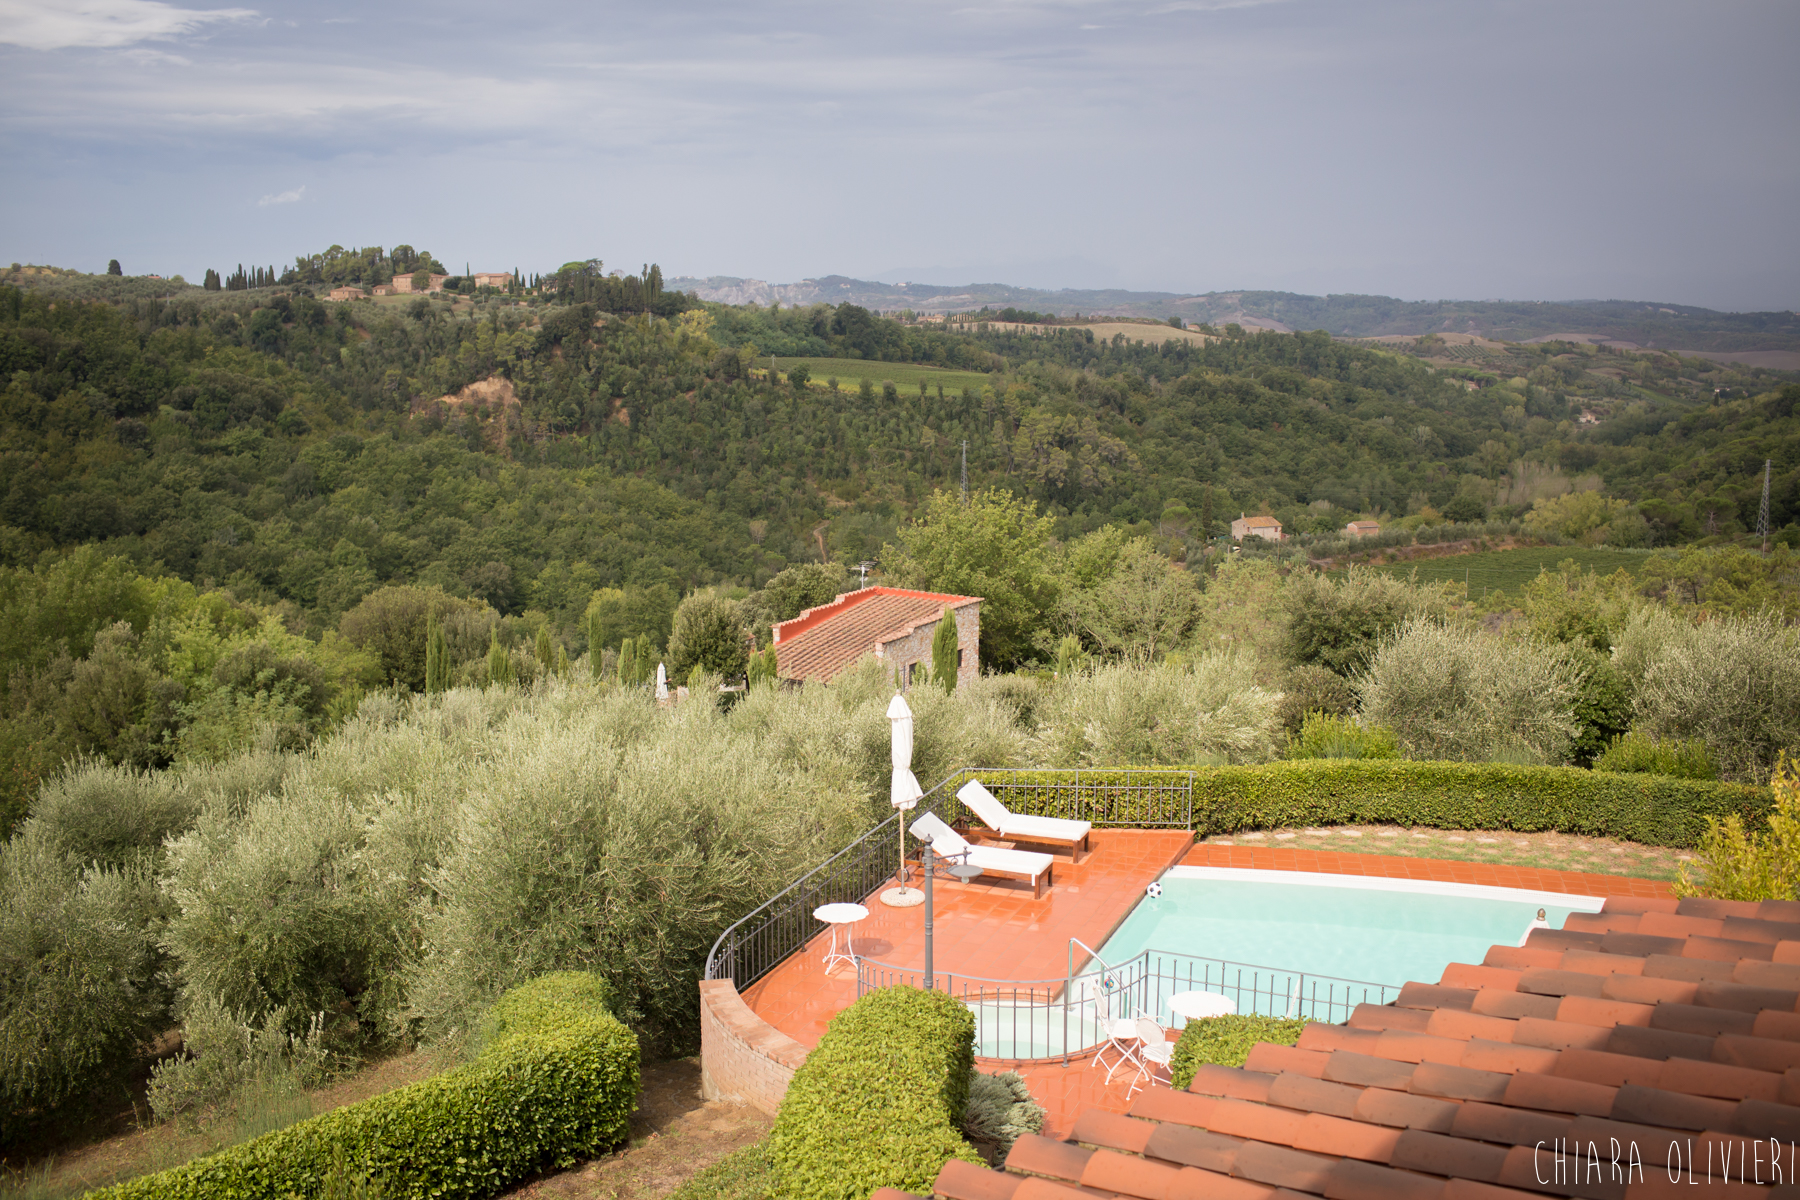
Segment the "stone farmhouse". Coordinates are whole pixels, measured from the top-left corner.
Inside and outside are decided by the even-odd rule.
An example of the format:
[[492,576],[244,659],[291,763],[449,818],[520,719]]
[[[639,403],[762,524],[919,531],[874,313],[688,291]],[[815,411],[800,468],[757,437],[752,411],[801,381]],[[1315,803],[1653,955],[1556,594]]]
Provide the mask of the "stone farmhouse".
[[1344,528],[1345,534],[1351,537],[1373,536],[1380,533],[1380,526],[1378,522],[1361,520],[1349,522]]
[[511,272],[478,272],[471,275],[476,287],[488,287],[505,288],[511,285],[514,277]]
[[[417,290],[414,285],[413,273],[395,273],[391,285],[395,294],[413,294]],[[429,283],[424,292],[440,292],[448,275],[431,273],[429,277]]]
[[773,640],[777,656],[777,677],[797,683],[811,678],[827,683],[869,653],[891,666],[903,690],[924,679],[931,666],[931,642],[946,608],[956,622],[959,647],[958,684],[977,678],[981,598],[875,586],[844,593],[830,603],[803,611],[798,617],[773,625]]
[[1271,541],[1283,541],[1285,537],[1281,523],[1272,517],[1262,516],[1251,517],[1242,515],[1231,523],[1231,538],[1240,542],[1249,537],[1258,537]]

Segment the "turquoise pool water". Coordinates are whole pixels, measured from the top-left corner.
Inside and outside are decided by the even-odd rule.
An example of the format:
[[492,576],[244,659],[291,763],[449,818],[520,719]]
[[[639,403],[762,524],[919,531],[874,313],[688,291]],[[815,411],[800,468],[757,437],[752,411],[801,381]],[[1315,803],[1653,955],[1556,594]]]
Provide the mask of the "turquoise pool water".
[[[1246,963],[1339,978],[1396,985],[1411,981],[1436,982],[1450,962],[1480,963],[1491,945],[1516,945],[1542,909],[1548,925],[1559,929],[1569,912],[1597,912],[1600,902],[1592,898],[1451,885],[1422,885],[1439,890],[1390,890],[1390,886],[1336,886],[1316,881],[1343,877],[1176,867],[1162,879],[1162,897],[1143,899],[1100,950],[1101,959],[1118,965],[1147,950]],[[1368,884],[1392,885],[1411,881],[1368,880]]]

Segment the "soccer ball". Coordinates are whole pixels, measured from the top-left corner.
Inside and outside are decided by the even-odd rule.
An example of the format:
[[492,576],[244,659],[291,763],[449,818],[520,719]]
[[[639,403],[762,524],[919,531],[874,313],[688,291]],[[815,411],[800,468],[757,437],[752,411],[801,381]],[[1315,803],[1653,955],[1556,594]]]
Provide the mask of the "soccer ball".
[[1152,899],[1160,898],[1163,891],[1161,883],[1157,881],[1153,881],[1148,886],[1146,890],[1147,896]]

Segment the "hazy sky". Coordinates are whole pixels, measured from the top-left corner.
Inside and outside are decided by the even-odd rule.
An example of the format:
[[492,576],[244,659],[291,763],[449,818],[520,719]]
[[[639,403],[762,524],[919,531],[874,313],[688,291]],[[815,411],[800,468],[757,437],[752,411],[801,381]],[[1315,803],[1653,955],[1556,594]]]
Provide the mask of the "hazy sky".
[[167,275],[286,261],[329,245],[414,243],[458,268],[543,270],[590,255],[627,270],[658,260],[667,274],[746,275],[781,282],[830,273],[881,279],[1200,291],[1241,288],[1384,293],[1408,298],[1653,299],[1740,310],[1800,308],[1800,5],[1791,0],[1491,0],[1481,3],[1333,0],[993,0],[485,3],[245,1],[244,7],[187,7],[207,0],[0,0],[0,259]]

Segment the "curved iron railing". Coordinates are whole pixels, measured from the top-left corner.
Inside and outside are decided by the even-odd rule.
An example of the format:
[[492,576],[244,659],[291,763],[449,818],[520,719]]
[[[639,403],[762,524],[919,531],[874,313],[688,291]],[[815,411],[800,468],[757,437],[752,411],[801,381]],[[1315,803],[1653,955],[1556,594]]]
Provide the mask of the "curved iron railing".
[[[952,826],[971,817],[954,793],[969,779],[979,779],[1014,811],[1087,820],[1100,827],[1190,828],[1192,823],[1193,772],[1152,768],[1060,770],[958,767],[924,795],[906,821],[930,810]],[[897,872],[898,814],[886,819],[724,930],[708,954],[705,979],[731,979],[740,991],[793,954],[822,929],[811,912],[827,903],[861,902]]]

